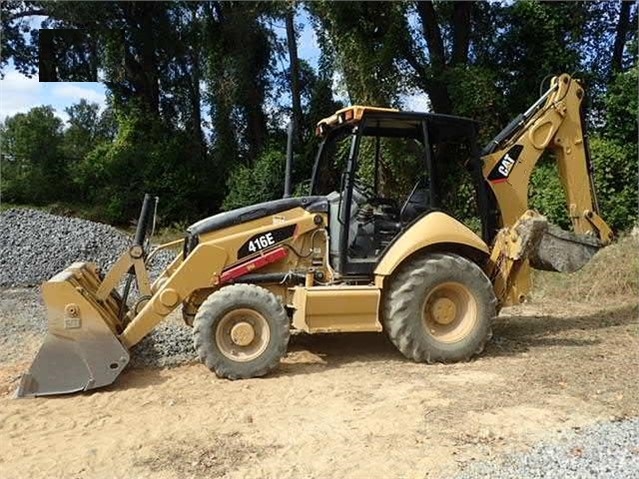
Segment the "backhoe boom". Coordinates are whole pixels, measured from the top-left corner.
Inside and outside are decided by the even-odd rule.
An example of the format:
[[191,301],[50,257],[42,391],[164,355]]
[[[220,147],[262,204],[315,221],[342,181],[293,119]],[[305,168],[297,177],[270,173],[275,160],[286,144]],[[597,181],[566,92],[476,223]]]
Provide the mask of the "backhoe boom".
[[560,179],[565,192],[568,209],[574,233],[596,237],[603,246],[612,240],[612,231],[600,217],[594,190],[588,145],[582,114],[582,103],[585,93],[579,81],[564,74],[553,78],[550,89],[527,112],[509,125],[484,151],[483,172],[496,198],[501,216],[501,226],[511,228],[528,209],[528,196],[531,173],[545,151],[551,152],[556,160]]
[[[501,229],[494,242],[488,270],[501,304],[514,304],[524,299],[531,286],[529,265],[537,269],[565,272],[573,272],[584,266],[600,248],[610,243],[613,237],[612,231],[599,215],[582,106],[585,94],[580,82],[565,73],[552,79],[550,89],[525,112],[508,125],[483,151],[482,168],[484,177],[494,195],[499,216],[497,223]],[[558,174],[563,187],[573,231],[569,232],[552,225],[542,225],[543,217],[528,208],[528,198],[532,171],[545,152],[550,153],[556,161]],[[534,223],[534,230],[543,234],[522,235],[521,231],[528,231]]]

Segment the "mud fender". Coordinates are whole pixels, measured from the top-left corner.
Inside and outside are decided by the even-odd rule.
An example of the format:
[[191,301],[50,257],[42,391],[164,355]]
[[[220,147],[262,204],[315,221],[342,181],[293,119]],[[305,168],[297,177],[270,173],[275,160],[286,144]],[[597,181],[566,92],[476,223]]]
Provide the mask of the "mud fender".
[[485,242],[463,224],[443,212],[432,212],[424,216],[407,228],[390,246],[383,255],[374,272],[375,276],[388,276],[407,258],[414,253],[422,249],[439,243],[456,244],[473,248],[488,255],[489,249]]

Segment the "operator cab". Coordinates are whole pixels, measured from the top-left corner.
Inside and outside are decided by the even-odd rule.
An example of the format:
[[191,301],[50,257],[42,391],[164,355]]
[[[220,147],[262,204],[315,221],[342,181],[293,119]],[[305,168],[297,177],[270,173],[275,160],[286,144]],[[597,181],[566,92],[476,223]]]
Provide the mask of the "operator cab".
[[[324,138],[318,151],[311,181],[310,195],[326,195],[329,205],[330,258],[332,267],[343,276],[370,276],[385,250],[413,222],[429,212],[441,208],[442,186],[437,180],[438,173],[446,171],[445,164],[462,160],[466,166],[476,165],[476,173],[481,177],[478,161],[478,150],[475,145],[476,125],[474,121],[458,117],[355,106],[338,111],[335,115],[318,122],[317,134]],[[450,148],[455,144],[465,144],[465,148]],[[461,150],[465,151],[464,159],[457,156]]]

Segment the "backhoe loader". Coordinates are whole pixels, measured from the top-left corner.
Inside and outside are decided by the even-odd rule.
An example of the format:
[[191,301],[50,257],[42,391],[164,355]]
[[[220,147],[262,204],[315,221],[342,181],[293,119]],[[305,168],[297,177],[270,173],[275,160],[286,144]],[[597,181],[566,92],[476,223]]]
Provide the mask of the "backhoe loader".
[[[346,107],[316,124],[320,142],[307,196],[290,197],[290,164],[288,160],[285,198],[218,214],[190,225],[184,238],[149,251],[147,234],[157,199],[146,195],[133,243],[106,274],[93,263],[74,263],[42,285],[48,317],[48,334],[29,371],[22,377],[16,396],[40,396],[86,391],[113,383],[128,363],[130,350],[174,310],[180,307],[186,324],[192,327],[195,347],[202,362],[220,377],[235,379],[262,376],[275,369],[286,352],[291,330],[313,333],[384,331],[405,357],[424,363],[465,361],[481,352],[490,338],[492,321],[501,307],[522,302],[531,288],[530,267],[570,272],[581,268],[597,250],[612,241],[612,232],[598,214],[582,105],[584,90],[581,82],[565,74],[553,78],[550,87],[528,110],[513,121],[482,151],[477,145],[478,124],[468,118],[363,106]],[[546,218],[528,208],[529,179],[534,166],[545,152],[553,154],[565,192],[572,228],[569,233],[548,225]],[[441,173],[452,163],[463,164],[472,177],[481,230],[478,234],[447,213],[441,199],[448,194]],[[152,282],[146,266],[158,250],[178,248],[174,261]],[[403,170],[413,174],[413,183],[389,176],[385,167],[391,152],[402,152]],[[137,298],[128,298],[133,277],[137,286]]]

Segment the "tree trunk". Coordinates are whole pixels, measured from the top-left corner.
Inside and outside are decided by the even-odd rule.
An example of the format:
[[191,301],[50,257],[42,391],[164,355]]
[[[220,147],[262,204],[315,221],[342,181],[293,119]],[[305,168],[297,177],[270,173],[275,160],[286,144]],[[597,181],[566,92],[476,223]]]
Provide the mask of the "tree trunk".
[[150,114],[157,116],[159,111],[159,84],[155,54],[153,19],[153,4],[148,3],[140,4],[133,2],[129,3],[121,2],[123,15],[126,23],[131,32],[131,39],[124,45],[124,66],[127,79],[131,84],[131,93],[140,100]]
[[467,1],[454,2],[453,9],[453,14],[452,18],[453,28],[452,65],[463,64],[467,63],[469,49],[471,22],[471,13],[473,2]]
[[264,101],[263,93],[257,85],[245,93],[241,103],[246,115],[247,127],[246,139],[248,144],[248,163],[253,164],[258,158],[261,153],[267,137],[266,124],[267,124],[266,117],[262,108]]
[[623,53],[629,27],[630,10],[634,2],[630,1],[622,1],[621,4],[619,18],[616,29],[616,34],[613,49],[613,53],[611,61],[610,75],[611,79],[614,75],[622,70],[622,65]]
[[144,74],[144,91],[143,95],[146,104],[150,111],[154,113],[159,113],[159,83],[157,71],[157,62],[155,56],[154,31],[152,16],[153,9],[144,9],[142,21],[141,20],[142,30],[141,34],[144,40],[141,46],[141,64]]
[[446,62],[444,46],[440,28],[435,10],[432,1],[417,1],[417,9],[422,25],[423,33],[427,43],[431,65],[434,70],[440,71],[444,69]]
[[294,18],[295,10],[294,5],[288,10],[286,17],[286,21],[287,41],[290,64],[290,75],[292,106],[292,120],[295,134],[295,138],[300,144],[302,136],[301,133],[302,117],[301,98],[299,74],[299,65],[294,25]]
[[201,73],[200,54],[201,56],[202,38],[201,31],[197,17],[197,5],[191,12],[191,19],[192,25],[196,25],[199,33],[196,35],[197,41],[189,48],[192,68],[191,73],[191,80],[190,97],[192,113],[191,124],[192,137],[202,154],[204,151],[204,142],[201,124],[202,123],[201,114],[201,93],[200,89]]
[[468,1],[456,2],[452,5],[451,29],[452,45],[447,59],[446,50],[438,16],[432,1],[417,1],[416,6],[422,25],[422,31],[427,44],[429,65],[421,65],[416,56],[407,48],[404,55],[417,74],[423,89],[428,94],[433,110],[438,113],[449,114],[453,112],[453,101],[449,93],[445,74],[448,67],[467,64],[468,60],[473,2]]

